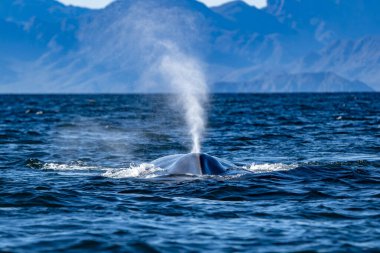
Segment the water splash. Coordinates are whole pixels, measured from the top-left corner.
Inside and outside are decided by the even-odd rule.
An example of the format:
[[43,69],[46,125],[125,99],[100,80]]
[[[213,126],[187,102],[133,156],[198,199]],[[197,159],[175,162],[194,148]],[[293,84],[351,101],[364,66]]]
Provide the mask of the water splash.
[[269,164],[271,163],[266,163],[262,164],[252,163],[251,165],[247,166],[243,166],[243,170],[244,169],[251,172],[258,173],[266,173],[282,171],[286,171],[294,169],[298,167],[296,164],[289,164],[277,163]]
[[185,118],[193,142],[192,153],[201,153],[201,138],[205,128],[205,116],[204,105],[207,100],[207,86],[203,72],[198,61],[191,57],[182,53],[175,44],[168,42],[162,43],[168,51],[163,56],[159,68],[164,78],[170,85],[173,91],[178,94],[179,102],[184,112]]
[[91,166],[76,164],[68,164],[50,163],[45,163],[42,167],[42,169],[47,170],[67,171],[87,171],[96,170],[100,170],[103,169],[95,166]]
[[152,164],[147,163],[143,163],[139,165],[132,165],[128,168],[113,169],[109,169],[104,173],[101,175],[108,178],[114,178],[118,179],[125,178],[139,178],[137,177],[146,178],[151,178],[155,177],[158,173],[162,171],[162,169],[158,168],[157,168]]

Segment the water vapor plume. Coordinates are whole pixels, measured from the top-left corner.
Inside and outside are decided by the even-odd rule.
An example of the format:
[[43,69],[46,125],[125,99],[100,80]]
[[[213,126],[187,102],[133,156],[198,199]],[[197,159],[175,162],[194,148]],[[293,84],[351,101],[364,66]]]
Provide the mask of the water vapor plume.
[[[136,12],[140,14],[138,20],[135,24],[140,32],[139,44],[151,50],[146,53],[147,59],[152,59],[148,63],[150,70],[148,74],[144,76],[142,82],[145,86],[149,83],[151,88],[155,86],[160,87],[162,91],[176,94],[177,98],[175,105],[176,110],[183,114],[192,140],[192,152],[197,153],[201,153],[201,140],[206,124],[204,107],[207,101],[207,83],[203,71],[201,62],[196,56],[199,54],[196,49],[197,41],[201,26],[199,17],[195,18],[194,14],[181,8],[181,4],[189,4],[189,1],[178,1],[177,5],[171,6],[159,7],[155,4],[149,5],[147,1],[142,5],[136,5]],[[150,11],[148,16],[146,10]],[[145,10],[143,14],[140,10]]]
[[181,53],[175,45],[170,43],[166,43],[168,53],[163,56],[160,65],[160,71],[172,88],[172,90],[178,94],[181,105],[185,115],[185,119],[192,137],[193,144],[192,151],[194,153],[201,153],[201,139],[205,126],[205,116],[204,105],[207,100],[207,87],[205,78],[198,62],[194,59]]

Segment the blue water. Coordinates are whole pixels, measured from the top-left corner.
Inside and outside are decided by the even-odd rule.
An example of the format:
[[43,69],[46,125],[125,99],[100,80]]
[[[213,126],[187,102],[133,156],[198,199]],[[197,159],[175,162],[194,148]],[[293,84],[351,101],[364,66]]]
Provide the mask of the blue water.
[[207,107],[209,119],[203,142],[203,152],[236,163],[243,171],[231,176],[172,177],[163,178],[155,177],[156,169],[149,165],[150,161],[163,156],[187,152],[192,147],[181,114],[169,103],[174,97],[159,95],[114,95],[0,96],[0,252],[191,252],[353,252],[357,251],[380,252],[380,94],[309,94],[241,95],[213,95]]

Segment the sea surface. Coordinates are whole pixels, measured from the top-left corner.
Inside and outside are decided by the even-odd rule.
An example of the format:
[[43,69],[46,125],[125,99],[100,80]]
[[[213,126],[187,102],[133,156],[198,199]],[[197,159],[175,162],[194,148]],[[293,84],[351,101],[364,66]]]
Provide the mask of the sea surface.
[[173,95],[0,95],[0,252],[380,252],[380,93],[367,94],[238,94],[212,95],[206,107],[208,113],[207,128],[202,141],[202,152],[227,160],[237,165],[242,170],[234,175],[218,176],[156,177],[156,169],[149,162],[165,155],[187,153],[191,148],[191,141],[181,113]]

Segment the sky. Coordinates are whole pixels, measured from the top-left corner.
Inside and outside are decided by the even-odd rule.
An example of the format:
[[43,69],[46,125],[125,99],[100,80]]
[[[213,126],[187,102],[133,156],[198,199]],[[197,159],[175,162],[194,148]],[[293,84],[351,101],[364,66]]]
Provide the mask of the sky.
[[[65,4],[69,5],[74,5],[83,7],[94,8],[102,8],[106,6],[108,4],[114,0],[57,0]],[[229,0],[199,0],[197,1],[204,2],[206,5],[211,6],[215,6],[231,1]],[[259,8],[263,8],[266,4],[266,0],[243,0],[249,4],[254,5]]]

